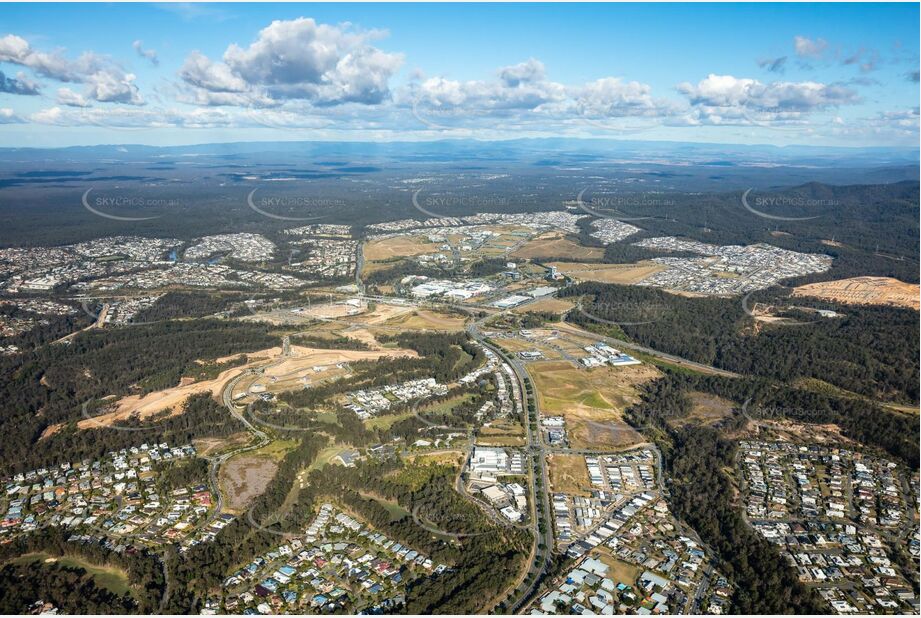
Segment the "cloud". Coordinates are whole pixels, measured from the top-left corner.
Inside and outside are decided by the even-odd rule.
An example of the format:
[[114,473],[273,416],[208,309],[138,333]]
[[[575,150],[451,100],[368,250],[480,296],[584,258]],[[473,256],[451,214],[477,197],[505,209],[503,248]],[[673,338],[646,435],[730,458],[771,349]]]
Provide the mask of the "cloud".
[[674,106],[666,101],[654,99],[651,94],[651,87],[636,81],[624,82],[620,78],[606,77],[594,81],[574,90],[576,109],[579,114],[594,117],[660,117],[675,112]]
[[794,48],[796,55],[802,58],[806,58],[817,59],[821,58],[828,46],[828,42],[821,38],[813,39],[798,35],[794,37]]
[[159,61],[156,50],[150,49],[144,49],[142,40],[136,40],[132,43],[132,47],[139,56],[148,60],[152,65],[157,66],[159,65]]
[[851,139],[872,139],[876,141],[897,142],[912,145],[917,145],[919,137],[919,108],[895,110],[879,112],[874,117],[858,118],[852,121],[839,120],[834,126],[831,132],[833,136]]
[[921,79],[921,71],[917,70],[907,72],[905,75],[907,80],[918,84]]
[[58,88],[57,97],[57,103],[61,105],[84,108],[90,105],[88,100],[82,95],[66,87]]
[[692,105],[704,107],[736,107],[764,111],[789,112],[805,112],[858,102],[857,94],[852,90],[842,85],[808,81],[800,82],[785,82],[781,81],[764,84],[754,79],[739,78],[729,75],[711,75],[694,85],[687,83],[679,84],[678,91],[685,95]]
[[505,110],[534,110],[546,104],[563,100],[567,94],[565,86],[544,79],[543,65],[532,59],[527,62],[499,69],[497,79],[460,81],[437,77],[426,79],[414,88],[411,96],[414,103],[445,110],[454,109],[459,112],[482,113]]
[[8,77],[0,70],[0,93],[20,95],[28,95],[32,96],[40,94],[39,88],[38,84],[28,78],[23,72],[19,72],[15,78]]
[[765,69],[770,72],[777,73],[784,73],[787,60],[787,56],[783,56],[776,58],[766,58],[758,61],[758,66]]
[[133,82],[136,76],[126,72],[116,64],[108,59],[91,52],[84,52],[75,60],[69,60],[58,51],[51,53],[41,52],[33,49],[27,40],[16,35],[10,34],[0,38],[0,62],[6,62],[25,67],[44,77],[67,83],[79,83],[85,86],[84,95],[101,102],[116,102],[143,106],[144,102]]
[[844,58],[842,62],[845,65],[855,65],[859,67],[860,71],[866,73],[874,70],[879,60],[879,54],[876,50],[868,49],[861,47],[858,51]]
[[513,88],[525,83],[530,83],[542,81],[545,76],[545,68],[543,63],[533,58],[531,58],[525,62],[515,65],[502,68],[499,72],[499,79],[507,86]]
[[221,62],[215,62],[198,52],[192,52],[180,71],[180,76],[186,84],[201,91],[194,95],[198,100],[211,105],[227,105],[227,92],[246,96],[235,99],[270,100],[277,102],[292,99],[306,100],[318,105],[335,105],[345,103],[378,104],[390,97],[389,81],[403,63],[403,54],[383,52],[369,44],[384,35],[379,31],[356,31],[348,24],[338,26],[319,24],[309,17],[285,21],[277,20],[259,32],[256,40],[246,48],[233,43],[226,49]]
[[8,108],[0,108],[0,124],[15,124],[22,123],[25,121],[16,114],[12,109]]

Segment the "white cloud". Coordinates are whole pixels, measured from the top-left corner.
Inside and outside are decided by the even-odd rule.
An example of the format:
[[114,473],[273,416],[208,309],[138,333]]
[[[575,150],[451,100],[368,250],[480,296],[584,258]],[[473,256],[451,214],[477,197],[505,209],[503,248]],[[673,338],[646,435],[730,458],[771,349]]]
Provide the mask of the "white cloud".
[[67,83],[80,83],[85,85],[85,96],[101,102],[116,102],[134,105],[143,105],[144,101],[133,83],[135,76],[122,70],[117,64],[92,52],[85,52],[72,61],[63,56],[61,52],[47,53],[34,50],[26,39],[9,33],[0,39],[0,62],[6,62],[25,67],[44,77]]
[[526,62],[515,65],[502,68],[499,72],[499,76],[503,83],[510,87],[516,87],[523,83],[536,82],[543,81],[545,74],[545,68],[542,62],[530,57]]
[[22,123],[25,121],[15,113],[12,109],[8,108],[0,108],[0,124],[15,124]]
[[811,81],[795,82],[773,82],[765,84],[753,79],[711,74],[707,78],[694,85],[686,82],[678,85],[677,90],[687,97],[690,105],[705,116],[718,115],[742,116],[749,111],[789,117],[848,104],[859,102],[856,92],[840,84],[825,84]]
[[663,100],[652,98],[651,87],[636,81],[624,82],[620,78],[606,77],[594,81],[574,90],[577,111],[582,115],[594,117],[660,117],[675,113],[675,106]]
[[142,40],[135,40],[132,45],[133,48],[138,55],[139,56],[148,60],[152,65],[157,66],[159,65],[159,61],[156,50],[150,49],[144,49]]
[[794,37],[794,48],[796,55],[802,58],[809,58],[816,59],[820,58],[828,47],[828,42],[821,38],[815,39],[811,39],[807,37],[798,35]]
[[66,87],[58,88],[57,95],[57,104],[73,107],[87,107],[90,105],[88,100],[82,95]]
[[190,54],[179,75],[190,86],[204,91],[193,96],[212,105],[226,105],[227,96],[210,96],[215,93],[232,93],[252,95],[252,100],[269,99],[276,101],[303,99],[319,105],[333,105],[352,102],[366,104],[379,104],[390,96],[389,81],[403,63],[403,55],[384,52],[370,45],[371,41],[382,36],[380,31],[355,31],[347,24],[340,26],[320,24],[309,17],[285,21],[277,20],[260,31],[255,41],[245,48],[235,44],[229,46],[223,56],[223,62],[215,62],[197,52]]

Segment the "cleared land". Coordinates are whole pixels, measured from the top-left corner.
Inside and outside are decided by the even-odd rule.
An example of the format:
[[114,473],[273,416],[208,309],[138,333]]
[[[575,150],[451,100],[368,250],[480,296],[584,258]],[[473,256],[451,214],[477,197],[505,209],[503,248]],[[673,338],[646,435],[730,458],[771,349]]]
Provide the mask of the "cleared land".
[[477,444],[487,446],[522,446],[526,444],[526,440],[524,428],[520,423],[513,422],[503,419],[499,419],[483,426],[477,434],[476,441]]
[[261,495],[277,471],[278,466],[275,459],[269,453],[261,454],[253,454],[247,453],[231,459],[221,467],[219,480],[226,499],[226,506],[228,510],[240,512],[246,508],[254,498]]
[[247,444],[251,439],[251,435],[247,432],[239,432],[223,438],[202,438],[193,440],[193,444],[199,456],[204,457],[209,457]]
[[737,405],[729,400],[706,393],[698,392],[691,392],[688,396],[692,405],[690,413],[685,417],[673,419],[668,422],[674,425],[712,425],[733,415],[733,409]]
[[635,284],[658,272],[665,269],[662,265],[650,262],[642,262],[634,264],[608,264],[569,262],[550,262],[548,266],[555,266],[559,272],[577,281],[588,281],[605,283],[628,284]]
[[566,312],[573,308],[575,304],[568,300],[553,298],[545,298],[535,302],[513,309],[512,313],[532,313],[536,312],[561,314]]
[[[263,365],[266,358],[279,357],[279,361],[263,369],[263,374],[241,381],[234,391],[234,395],[244,392],[259,381],[270,383],[275,377],[275,383],[288,384],[301,389],[304,385],[303,379],[315,375],[314,367],[329,367],[331,371],[339,363],[405,356],[418,356],[415,351],[396,348],[383,350],[360,351],[346,350],[331,350],[292,345],[290,357],[281,357],[282,349],[277,347],[253,353],[249,356],[255,359],[247,363],[221,372],[215,379],[189,383],[185,380],[178,386],[140,396],[136,395],[125,397],[116,402],[114,410],[76,423],[79,430],[120,423],[135,417],[143,420],[166,410],[171,416],[180,413],[184,402],[191,394],[208,393],[218,398],[229,381],[249,369]],[[59,430],[64,424],[48,426],[43,434],[44,438]],[[273,390],[284,390],[280,387]]]
[[549,456],[548,460],[551,485],[554,492],[566,493],[572,495],[581,495],[587,497],[591,495],[590,489],[591,485],[584,457],[579,455],[557,453]]
[[463,331],[465,321],[463,317],[420,308],[385,321],[385,325],[389,327],[397,327],[403,330],[429,330],[455,332]]
[[365,260],[371,262],[391,260],[395,258],[434,253],[439,252],[439,246],[428,241],[425,236],[415,235],[401,235],[392,237],[368,241],[362,249]]
[[565,361],[545,361],[528,364],[527,368],[537,389],[541,410],[544,415],[562,415],[566,420],[566,428],[569,439],[574,448],[619,448],[643,442],[644,438],[623,420],[624,410],[639,400],[636,387],[660,375],[657,369],[649,365],[584,369]]
[[564,234],[557,232],[548,232],[528,242],[512,253],[512,257],[533,259],[548,258],[557,258],[565,256],[578,260],[600,260],[604,255],[604,249],[595,247],[585,247],[568,238]]
[[803,285],[794,289],[793,296],[810,296],[849,304],[872,305],[887,305],[910,308],[916,310],[921,308],[921,286],[907,283],[889,277],[857,277],[840,280]]

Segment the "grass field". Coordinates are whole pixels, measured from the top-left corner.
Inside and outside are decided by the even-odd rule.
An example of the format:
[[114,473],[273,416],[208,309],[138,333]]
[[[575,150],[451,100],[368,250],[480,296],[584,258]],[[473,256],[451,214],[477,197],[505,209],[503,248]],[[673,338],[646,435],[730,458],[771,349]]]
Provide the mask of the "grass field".
[[519,423],[501,419],[492,422],[481,428],[477,435],[476,444],[487,446],[522,446],[526,444],[526,440],[524,427]]
[[572,495],[591,496],[590,489],[591,485],[584,457],[580,455],[558,453],[550,455],[548,460],[549,466],[550,481],[554,492],[560,492]]
[[440,251],[437,245],[428,241],[426,237],[417,235],[402,235],[370,241],[363,246],[363,254],[366,262],[375,262],[389,260],[395,258],[412,256],[433,253]]
[[398,414],[390,414],[373,417],[363,421],[364,425],[369,429],[389,429],[393,424],[415,415],[412,411],[408,411]]
[[607,548],[599,547],[596,551],[600,560],[611,568],[606,575],[616,583],[622,583],[630,586],[634,586],[640,573],[640,567],[620,560],[612,555],[612,553]]
[[456,332],[463,330],[465,321],[463,317],[425,309],[420,309],[396,317],[385,322],[384,326],[401,328],[405,330],[430,330]]
[[610,264],[567,262],[553,262],[548,265],[557,267],[559,272],[579,281],[589,281],[605,283],[630,284],[635,284],[655,273],[664,270],[663,266],[651,262],[632,264]]
[[421,465],[433,464],[444,465],[448,465],[456,468],[461,465],[463,458],[463,452],[459,450],[458,451],[442,452],[426,454],[426,453],[410,455],[406,457],[406,461],[417,463]]
[[731,416],[736,405],[732,401],[702,392],[691,392],[688,396],[692,405],[691,410],[688,416],[670,421],[670,424],[681,425],[691,424],[698,425],[711,425]]
[[341,446],[333,446],[327,447],[321,450],[312,464],[308,467],[308,471],[316,469],[322,469],[331,462],[334,457],[345,449]]
[[555,298],[545,298],[535,302],[513,309],[512,312],[520,314],[527,313],[550,313],[561,314],[567,312],[575,306],[574,303],[568,300]]
[[648,365],[583,369],[565,361],[543,361],[528,364],[527,369],[533,380],[538,394],[541,410],[544,415],[562,415],[566,420],[566,429],[571,445],[576,448],[619,448],[642,442],[644,438],[623,421],[623,414],[627,407],[638,401],[637,386],[660,375],[657,369]]
[[390,515],[390,521],[396,521],[412,514],[409,511],[396,502],[376,495],[365,492],[359,492],[361,496],[367,499],[373,500],[382,506]]
[[570,239],[558,232],[549,232],[530,241],[512,253],[512,257],[526,258],[531,259],[569,257],[575,260],[600,260],[604,254],[604,250],[596,247],[585,247]]
[[72,556],[56,556],[43,552],[36,552],[23,555],[9,562],[17,564],[46,563],[54,562],[62,566],[82,568],[93,577],[97,585],[119,595],[123,595],[130,590],[128,575],[125,571],[117,567],[93,564],[81,558]]

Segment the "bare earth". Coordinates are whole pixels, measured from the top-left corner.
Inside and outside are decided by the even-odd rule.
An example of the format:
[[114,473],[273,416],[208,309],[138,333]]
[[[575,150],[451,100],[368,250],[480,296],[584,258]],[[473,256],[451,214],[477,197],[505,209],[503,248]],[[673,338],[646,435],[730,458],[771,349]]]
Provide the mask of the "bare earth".
[[635,284],[657,272],[664,270],[663,266],[651,262],[632,264],[610,264],[567,262],[551,262],[549,266],[555,266],[559,272],[579,281],[591,281],[605,283]]
[[512,257],[527,258],[549,258],[565,256],[580,260],[602,259],[605,250],[595,247],[586,247],[566,238],[560,232],[549,232],[530,241],[512,253]]
[[[105,425],[110,425],[136,417],[142,420],[168,409],[171,415],[181,413],[183,402],[191,395],[208,392],[217,398],[231,379],[248,369],[263,364],[267,358],[279,357],[280,362],[265,371],[264,375],[289,378],[296,374],[307,376],[313,374],[313,367],[334,365],[338,363],[362,360],[375,360],[386,357],[417,356],[413,350],[396,349],[363,351],[341,350],[330,350],[291,345],[291,357],[281,359],[281,347],[264,350],[249,355],[253,360],[245,364],[223,371],[215,379],[183,384],[142,396],[134,395],[120,399],[112,412],[79,421],[77,425],[78,429],[88,429]],[[47,437],[60,429],[62,424],[47,427],[42,437]]]
[[231,459],[222,466],[220,474],[220,483],[225,492],[227,508],[232,511],[241,511],[256,497],[262,493],[277,471],[277,463],[271,459],[263,456],[244,455]]
[[794,289],[793,296],[811,296],[846,303],[857,304],[886,305],[904,307],[919,310],[921,306],[921,286],[903,282],[893,278],[881,277],[857,277],[835,281],[818,283],[800,286]]
[[572,495],[590,496],[591,485],[584,457],[579,455],[555,453],[550,455],[548,460],[551,485],[554,492],[566,493]]

